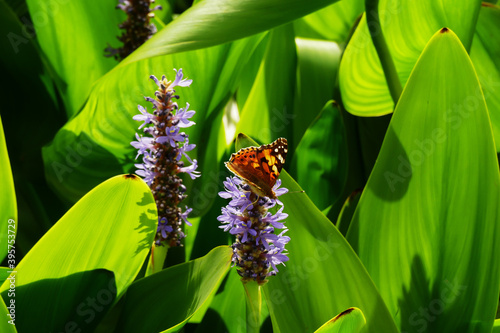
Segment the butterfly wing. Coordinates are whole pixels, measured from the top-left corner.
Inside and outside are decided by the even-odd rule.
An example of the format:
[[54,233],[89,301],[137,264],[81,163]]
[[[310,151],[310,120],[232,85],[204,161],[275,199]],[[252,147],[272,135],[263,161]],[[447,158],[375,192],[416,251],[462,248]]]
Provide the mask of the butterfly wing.
[[250,147],[240,149],[237,153],[232,155],[230,161],[225,163],[227,168],[236,175],[244,180],[255,189],[258,195],[264,195],[273,198],[275,197],[272,187],[274,186],[284,164],[287,152],[287,139],[281,138],[268,145],[264,145],[260,147]]
[[263,171],[264,176],[264,180],[268,185],[271,189],[275,184],[278,177],[281,171],[286,158],[287,152],[287,140],[284,138],[280,138],[268,145],[264,145],[258,148],[257,152],[258,160],[260,167]]

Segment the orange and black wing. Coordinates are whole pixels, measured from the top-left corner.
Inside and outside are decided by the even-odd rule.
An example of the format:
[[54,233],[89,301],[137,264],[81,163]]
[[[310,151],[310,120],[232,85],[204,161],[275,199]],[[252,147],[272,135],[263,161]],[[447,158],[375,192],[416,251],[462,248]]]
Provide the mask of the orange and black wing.
[[281,138],[268,145],[264,145],[260,147],[250,147],[240,149],[237,153],[232,155],[230,161],[225,163],[227,168],[232,172],[256,188],[265,195],[272,197],[274,196],[272,189],[280,173],[286,157],[287,151],[287,142],[285,138]]
[[268,145],[264,145],[257,149],[257,154],[258,162],[262,171],[264,175],[264,179],[263,179],[270,188],[274,186],[279,175],[285,162],[287,153],[287,140],[284,138],[280,138]]

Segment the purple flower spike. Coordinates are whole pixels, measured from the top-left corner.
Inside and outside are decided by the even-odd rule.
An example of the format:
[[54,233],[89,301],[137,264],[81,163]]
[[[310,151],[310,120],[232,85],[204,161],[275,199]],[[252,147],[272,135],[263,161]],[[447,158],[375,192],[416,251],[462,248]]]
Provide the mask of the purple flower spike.
[[[227,206],[222,208],[222,214],[217,219],[223,224],[219,227],[228,233],[236,235],[236,241],[233,245],[233,262],[236,266],[243,282],[256,281],[260,284],[266,283],[269,276],[275,275],[278,271],[276,266],[289,260],[284,246],[290,241],[290,237],[284,235],[287,230],[283,220],[289,216],[283,212],[284,206],[280,200],[266,197],[259,197],[248,189],[247,184],[237,177],[232,177],[223,182],[225,191],[219,192],[219,196],[230,201]],[[279,179],[273,188],[276,197],[288,192],[287,188],[280,188],[281,182]],[[273,214],[267,210],[277,205],[279,209]],[[278,234],[274,233],[277,228],[283,231]]]
[[119,0],[119,4],[115,7],[121,10],[127,14],[127,19],[119,25],[119,28],[124,30],[118,39],[122,44],[120,47],[116,48],[109,46],[105,49],[105,56],[109,57],[113,56],[116,60],[120,61],[125,58],[150,38],[157,32],[156,26],[151,22],[155,15],[152,11],[160,10],[163,8],[158,5],[151,8],[151,4],[153,4],[156,0],[140,0],[142,1],[132,0],[128,1],[124,0]]
[[[146,101],[152,103],[153,114],[149,112],[142,106],[138,106],[140,114],[134,116],[132,119],[143,122],[138,129],[143,129],[145,136],[141,136],[136,133],[136,141],[132,141],[131,145],[138,150],[137,157],[143,154],[143,162],[136,164],[136,172],[150,187],[157,203],[159,221],[155,241],[155,245],[181,246],[181,241],[185,236],[181,227],[183,223],[189,226],[188,215],[193,209],[186,207],[184,214],[178,204],[186,197],[186,188],[182,183],[179,173],[185,173],[193,179],[201,176],[200,172],[196,171],[198,164],[196,159],[192,160],[187,153],[192,151],[196,148],[195,144],[189,143],[188,135],[180,130],[196,124],[188,119],[195,115],[195,111],[188,111],[189,104],[184,108],[179,109],[176,100],[180,97],[175,94],[174,86],[188,87],[192,80],[183,79],[182,69],[178,70],[174,82],[168,81],[164,75],[160,81],[155,75],[149,77],[157,84],[158,89],[155,93],[155,98],[145,97]],[[185,166],[186,161],[182,161],[183,157],[190,164]]]

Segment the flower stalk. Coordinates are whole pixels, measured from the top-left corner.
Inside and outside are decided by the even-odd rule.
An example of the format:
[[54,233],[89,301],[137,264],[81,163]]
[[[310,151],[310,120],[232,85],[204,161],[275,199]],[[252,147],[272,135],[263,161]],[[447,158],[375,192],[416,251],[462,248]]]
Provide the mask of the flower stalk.
[[380,21],[378,6],[380,0],[365,0],[365,4],[367,25],[375,48],[383,69],[390,93],[394,103],[394,107],[395,107],[402,92],[402,88],[397,71],[383,33]]
[[246,300],[246,333],[260,333],[260,321],[262,305],[261,286],[254,281],[244,284]]

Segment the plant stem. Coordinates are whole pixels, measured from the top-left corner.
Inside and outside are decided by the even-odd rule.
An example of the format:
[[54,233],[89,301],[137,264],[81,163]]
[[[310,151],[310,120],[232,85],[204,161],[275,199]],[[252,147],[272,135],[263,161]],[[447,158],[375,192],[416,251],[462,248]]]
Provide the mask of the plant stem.
[[381,63],[388,86],[392,98],[394,102],[394,108],[402,92],[402,87],[392,58],[383,34],[382,28],[381,26],[378,8],[379,0],[365,0],[365,6],[367,25],[374,45]]
[[148,261],[148,265],[144,276],[148,276],[158,272],[162,270],[163,269],[163,265],[168,252],[169,247],[165,245],[166,246],[156,246],[153,242],[153,245],[151,249],[151,253]]
[[261,308],[262,302],[261,293],[261,289],[257,282],[251,281],[244,284],[246,299],[246,323],[247,333],[258,333],[260,330],[260,326]]

